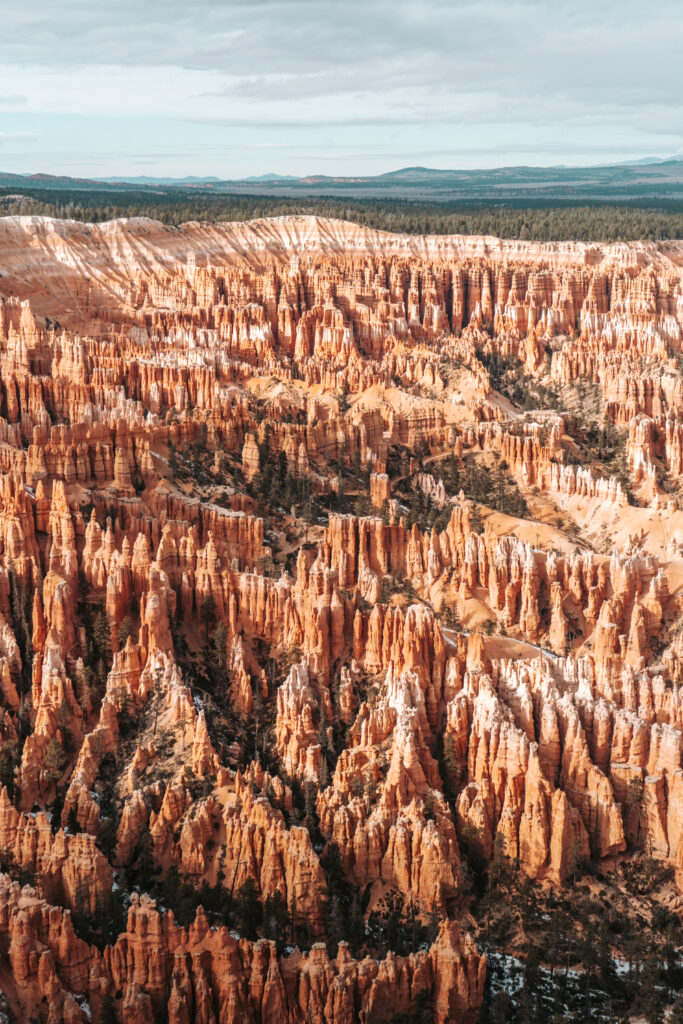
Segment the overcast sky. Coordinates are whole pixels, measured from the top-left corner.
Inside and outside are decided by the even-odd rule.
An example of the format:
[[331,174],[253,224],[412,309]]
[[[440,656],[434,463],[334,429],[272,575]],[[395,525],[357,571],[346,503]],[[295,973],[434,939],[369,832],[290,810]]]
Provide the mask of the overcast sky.
[[4,5],[0,46],[0,170],[88,175],[215,175],[228,178],[268,172],[341,174],[376,173],[416,164],[437,167],[485,167],[514,164],[582,164],[683,153],[683,7],[679,0],[514,0],[467,2],[460,0],[247,0],[110,0],[104,4],[90,0],[27,0]]

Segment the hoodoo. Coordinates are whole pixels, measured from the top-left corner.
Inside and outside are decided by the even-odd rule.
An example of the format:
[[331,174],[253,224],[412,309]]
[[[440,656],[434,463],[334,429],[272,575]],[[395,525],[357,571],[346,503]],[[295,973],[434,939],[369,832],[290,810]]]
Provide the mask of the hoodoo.
[[675,974],[683,909],[683,385],[683,249],[677,245],[513,242],[481,237],[397,235],[309,215],[174,228],[143,217],[90,224],[32,216],[0,218],[0,985],[9,1019],[46,1022],[348,1024],[409,1021],[464,1024],[513,1018],[491,1015],[501,975],[520,959],[554,983],[557,957],[581,970],[583,943],[600,951],[590,970],[626,974],[648,957],[628,934],[637,921]]

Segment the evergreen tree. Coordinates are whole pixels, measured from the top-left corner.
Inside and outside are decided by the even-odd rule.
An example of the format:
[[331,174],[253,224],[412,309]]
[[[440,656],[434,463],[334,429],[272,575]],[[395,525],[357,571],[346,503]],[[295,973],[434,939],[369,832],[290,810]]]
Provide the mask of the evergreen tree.
[[265,900],[263,912],[263,928],[265,937],[275,941],[279,952],[281,953],[287,941],[290,917],[286,901],[279,890]]
[[213,665],[218,672],[222,673],[226,666],[227,654],[227,641],[228,635],[226,625],[221,621],[217,626],[212,641],[212,655]]
[[651,950],[647,957],[643,969],[640,998],[642,1009],[648,1024],[663,1024],[664,1018],[664,1007],[665,1003],[662,982],[660,978],[660,963],[657,951]]
[[72,835],[77,835],[80,831],[80,825],[79,825],[76,807],[72,806],[69,811],[67,819],[67,828]]
[[110,628],[105,614],[100,610],[97,614],[93,623],[92,636],[97,657],[106,661],[110,650]]
[[128,638],[134,634],[134,624],[130,615],[125,615],[118,630],[118,640],[119,648],[121,649],[125,648]]
[[235,912],[244,936],[252,941],[256,940],[263,915],[263,909],[259,901],[254,880],[249,878],[239,889],[235,898]]
[[13,798],[15,786],[15,772],[19,759],[18,747],[16,743],[6,741],[0,750],[0,786],[5,786],[11,799]]
[[443,748],[440,765],[442,777],[447,794],[450,799],[454,799],[458,792],[466,776],[466,765],[462,763],[457,751],[455,737],[450,733],[446,733],[443,740]]
[[509,1024],[514,1018],[514,1005],[508,992],[503,990],[498,992],[492,997],[489,1018],[490,1024]]
[[97,1018],[97,1024],[118,1024],[118,1018],[116,1010],[116,1005],[111,994],[107,992],[103,996],[101,1000],[99,1012]]
[[44,757],[44,764],[48,779],[53,782],[57,782],[62,776],[67,762],[67,758],[62,745],[57,738],[53,738],[48,745]]
[[483,531],[483,522],[480,510],[475,503],[470,510],[470,525],[473,532],[480,535]]
[[210,593],[206,593],[202,599],[200,609],[200,621],[204,626],[206,636],[208,637],[210,630],[215,626],[216,620],[216,606],[214,596]]

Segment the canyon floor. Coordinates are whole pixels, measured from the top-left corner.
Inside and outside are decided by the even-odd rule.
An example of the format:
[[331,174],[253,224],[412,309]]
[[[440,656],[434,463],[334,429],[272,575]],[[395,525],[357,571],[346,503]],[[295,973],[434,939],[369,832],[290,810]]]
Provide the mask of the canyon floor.
[[390,235],[344,222],[305,216],[172,227],[141,218],[89,224],[35,217],[0,219],[0,1020],[52,1024],[445,1024],[683,1020],[683,692],[683,243],[529,243],[479,237]]

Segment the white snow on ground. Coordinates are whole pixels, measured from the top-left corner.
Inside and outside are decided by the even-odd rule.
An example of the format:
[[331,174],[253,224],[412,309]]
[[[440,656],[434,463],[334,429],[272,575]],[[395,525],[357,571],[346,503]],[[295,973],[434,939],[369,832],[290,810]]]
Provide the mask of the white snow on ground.
[[81,1010],[85,1015],[88,1021],[91,1021],[92,1017],[91,1007],[88,1000],[86,996],[82,995],[76,995],[75,998],[78,1005]]
[[[550,1017],[560,994],[564,992],[563,1006],[558,1008],[567,1013],[585,1007],[585,972],[575,966],[569,969],[557,965],[552,978],[549,966],[538,966],[538,988],[542,995],[542,1002]],[[514,1000],[520,993],[524,984],[525,966],[524,959],[505,954],[487,952],[491,990],[494,994],[505,990]],[[611,1020],[609,1010],[609,996],[598,988],[595,982],[591,985],[590,1005],[592,1021],[606,1024]],[[624,979],[629,973],[628,961],[613,958],[612,963],[617,978]],[[665,1001],[670,1001],[675,995],[661,988]]]

